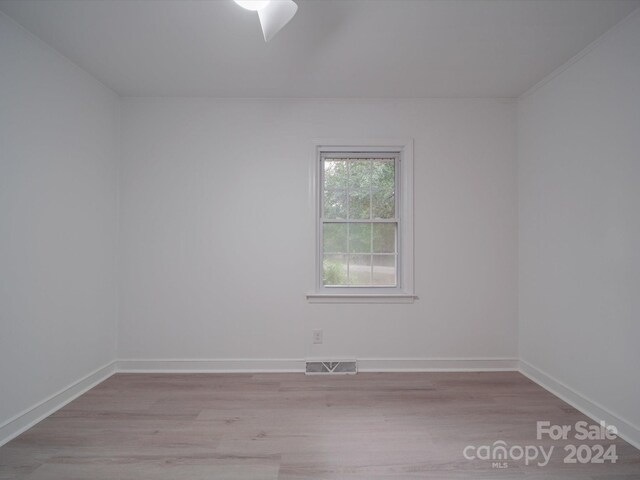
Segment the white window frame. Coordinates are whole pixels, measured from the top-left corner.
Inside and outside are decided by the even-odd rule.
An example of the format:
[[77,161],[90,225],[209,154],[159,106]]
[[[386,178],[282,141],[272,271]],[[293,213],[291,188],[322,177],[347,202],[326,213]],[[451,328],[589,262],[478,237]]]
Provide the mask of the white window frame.
[[[310,205],[313,210],[313,226],[315,234],[315,259],[313,291],[307,294],[307,298],[310,303],[412,303],[415,298],[414,292],[413,243],[413,139],[322,139],[314,141],[313,159],[310,166]],[[322,284],[322,185],[323,177],[321,168],[323,156],[330,153],[351,154],[365,154],[368,152],[389,154],[397,157],[396,164],[396,207],[398,222],[397,255],[397,287],[326,286]]]

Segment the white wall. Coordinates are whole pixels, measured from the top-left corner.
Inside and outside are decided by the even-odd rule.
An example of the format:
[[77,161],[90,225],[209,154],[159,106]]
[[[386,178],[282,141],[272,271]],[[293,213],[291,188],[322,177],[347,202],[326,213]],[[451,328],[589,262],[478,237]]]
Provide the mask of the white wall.
[[[150,99],[123,99],[123,155],[121,201],[121,302],[118,357],[126,359],[215,359],[236,358],[295,359],[308,357],[407,358],[443,357],[454,358],[516,357],[517,201],[515,155],[515,103],[496,100],[405,100],[401,101]],[[420,299],[411,305],[309,305],[304,297],[313,287],[314,249],[313,212],[309,200],[309,162],[313,155],[313,138],[415,138],[415,290]],[[324,344],[311,346],[311,328],[324,329]]]
[[114,94],[0,13],[0,391],[0,429],[10,419],[115,358],[116,327],[117,163],[119,156],[119,100]]
[[588,408],[598,409],[599,405],[626,423],[627,435],[640,445],[640,345],[640,15],[636,12],[587,54],[545,85],[526,96],[519,103],[519,324],[520,356],[539,376],[546,373],[548,382],[555,380],[592,403]]

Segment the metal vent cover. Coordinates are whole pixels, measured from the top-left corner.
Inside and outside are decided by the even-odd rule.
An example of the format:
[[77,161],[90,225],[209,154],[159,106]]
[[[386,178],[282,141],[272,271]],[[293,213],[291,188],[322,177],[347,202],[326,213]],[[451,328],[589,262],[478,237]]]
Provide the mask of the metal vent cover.
[[327,361],[306,361],[306,367],[305,374],[310,375],[334,375],[357,374],[357,365],[355,360]]

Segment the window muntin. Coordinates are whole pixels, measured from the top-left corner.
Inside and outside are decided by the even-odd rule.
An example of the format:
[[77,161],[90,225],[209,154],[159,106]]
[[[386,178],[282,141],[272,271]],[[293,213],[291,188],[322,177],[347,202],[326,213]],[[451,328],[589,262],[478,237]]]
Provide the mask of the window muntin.
[[327,152],[320,155],[320,224],[321,285],[326,288],[341,287],[388,288],[396,289],[400,287],[399,252],[400,219],[398,201],[399,153],[383,153]]

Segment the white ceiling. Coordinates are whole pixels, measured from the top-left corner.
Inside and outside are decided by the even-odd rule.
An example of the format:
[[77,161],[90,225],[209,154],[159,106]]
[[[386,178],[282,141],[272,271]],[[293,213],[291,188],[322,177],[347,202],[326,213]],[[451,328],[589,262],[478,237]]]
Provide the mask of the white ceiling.
[[0,9],[118,93],[127,96],[302,97],[516,97],[558,67],[640,5],[640,0],[296,0],[300,7],[295,17],[269,44],[263,41],[257,14],[242,9],[231,0],[0,0]]

